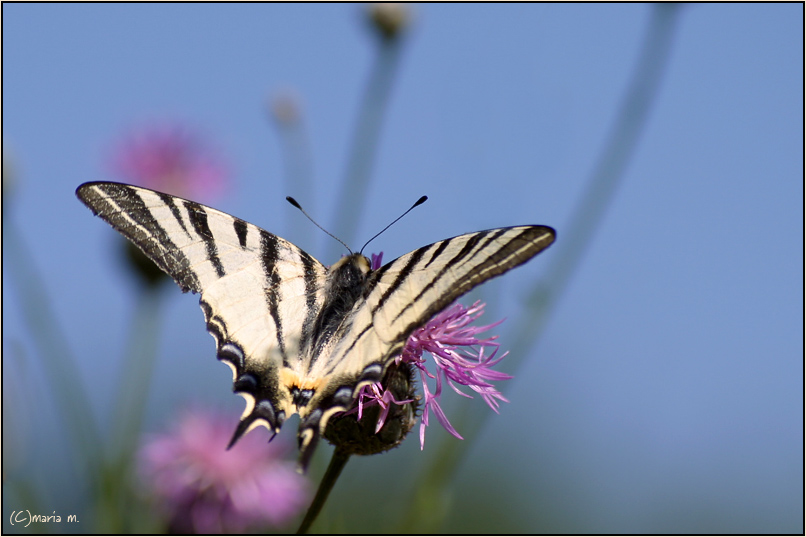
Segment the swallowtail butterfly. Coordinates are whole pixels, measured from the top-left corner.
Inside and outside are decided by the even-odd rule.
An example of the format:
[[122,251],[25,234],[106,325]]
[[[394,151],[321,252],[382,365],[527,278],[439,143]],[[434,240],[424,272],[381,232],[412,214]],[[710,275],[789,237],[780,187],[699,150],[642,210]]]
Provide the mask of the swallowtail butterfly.
[[185,291],[198,292],[208,331],[215,339],[218,358],[232,368],[235,392],[245,397],[247,404],[231,443],[256,426],[263,425],[276,434],[289,416],[299,413],[300,465],[305,469],[330,417],[350,407],[362,386],[381,380],[387,367],[401,351],[411,333],[472,288],[529,260],[554,242],[555,230],[545,226],[518,226],[471,233],[440,241],[413,251],[373,271],[367,258],[356,252],[327,267],[291,243],[241,219],[188,200],[136,186],[107,182],[93,182],[80,185],[75,194],[97,215],[140,248]]

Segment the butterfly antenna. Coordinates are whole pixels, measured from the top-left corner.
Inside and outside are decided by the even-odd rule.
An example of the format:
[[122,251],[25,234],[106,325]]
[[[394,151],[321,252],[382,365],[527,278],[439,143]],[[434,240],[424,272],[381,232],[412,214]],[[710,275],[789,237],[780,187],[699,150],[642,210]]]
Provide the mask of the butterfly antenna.
[[376,238],[384,232],[390,227],[402,218],[416,207],[424,203],[428,199],[427,196],[422,196],[406,211],[389,224],[366,242],[359,252],[362,253],[365,247]]
[[343,245],[348,251],[350,254],[354,253],[350,250],[349,246],[340,239],[328,231],[316,222],[301,206],[293,197],[287,195],[286,199],[289,203],[302,212],[311,222],[328,235]]

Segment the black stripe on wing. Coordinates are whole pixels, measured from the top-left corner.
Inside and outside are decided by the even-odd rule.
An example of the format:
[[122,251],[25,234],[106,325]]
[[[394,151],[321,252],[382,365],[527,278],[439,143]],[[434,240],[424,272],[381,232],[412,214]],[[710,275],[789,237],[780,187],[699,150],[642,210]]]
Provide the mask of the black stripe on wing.
[[[461,263],[471,263],[480,255],[487,256],[476,267],[492,267],[500,269],[496,272],[485,277],[479,277],[479,273],[469,274],[448,285],[438,301],[431,306],[435,311],[431,317],[446,307],[457,298],[488,279],[511,269],[516,265],[497,260],[497,256],[502,250],[498,249],[493,253],[488,252],[488,246],[505,234],[508,229],[499,229],[475,234],[469,238],[463,248],[442,267],[438,273],[418,294],[406,307],[397,314],[393,320],[394,323],[410,308],[421,300],[424,295],[444,279],[450,271],[461,270]],[[531,258],[531,254],[528,258],[521,260],[520,264]],[[435,266],[439,266],[438,259]],[[512,245],[512,240],[507,245]]]
[[240,219],[236,218],[233,224],[236,235],[239,241],[240,248],[246,248],[247,243],[248,229],[248,224],[244,221]]
[[305,303],[306,315],[301,329],[299,346],[300,352],[309,352],[315,337],[314,325],[320,308],[317,302],[317,298],[320,286],[315,265],[319,263],[306,254],[300,256],[301,261],[303,268],[305,296]]
[[181,227],[184,232],[189,236],[191,236],[190,233],[186,227],[179,208],[176,203],[177,200],[184,201],[180,199],[165,193],[160,193],[155,191],[159,198],[169,209],[174,217]]
[[216,245],[215,240],[207,221],[208,216],[205,208],[196,202],[184,201],[184,205],[187,211],[189,219],[196,233],[204,242],[208,259],[214,267],[216,274],[219,278],[224,276],[225,272],[220,258],[218,254],[218,249]]
[[[173,278],[183,291],[201,292],[200,283],[190,261],[175,244],[170,235],[159,221],[155,219],[151,210],[145,203],[139,193],[141,191],[156,195],[164,202],[164,194],[117,183],[86,183],[78,187],[76,194],[81,201],[90,208],[93,212],[134,243],[156,264]],[[184,225],[176,205],[172,202],[166,204],[183,232],[191,238],[191,233]]]
[[272,234],[266,233],[262,233],[260,238],[261,250],[261,259],[262,267],[267,279],[267,286],[264,290],[266,303],[269,312],[275,326],[275,332],[279,350],[282,357],[283,363],[286,367],[290,366],[287,355],[283,324],[279,309],[280,294],[279,290],[281,282],[277,269],[276,264],[278,256],[278,238]]
[[[391,296],[396,292],[411,273],[416,265],[421,259],[425,255],[426,251],[434,245],[431,245],[411,252],[403,267],[399,272],[390,286],[379,299],[377,303],[372,306],[372,316],[380,310]],[[388,269],[393,268],[395,261],[381,268],[373,274],[368,283],[365,293],[373,288],[376,283],[381,280],[382,276]],[[433,260],[432,258],[429,263]]]

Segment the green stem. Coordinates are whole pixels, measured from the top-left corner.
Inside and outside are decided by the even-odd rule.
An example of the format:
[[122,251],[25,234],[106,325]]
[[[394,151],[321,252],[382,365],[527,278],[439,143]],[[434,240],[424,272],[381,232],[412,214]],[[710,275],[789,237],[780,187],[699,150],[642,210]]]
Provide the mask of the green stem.
[[99,531],[115,533],[128,532],[137,522],[136,518],[137,499],[133,494],[132,473],[134,454],[138,446],[156,355],[160,321],[159,294],[160,286],[144,285],[137,296],[129,342],[119,384],[119,392],[114,411],[108,457],[102,478],[103,492],[98,499],[97,521]]
[[[349,158],[343,187],[340,192],[336,207],[338,215],[332,233],[348,244],[355,243],[360,216],[364,214],[370,178],[380,136],[381,128],[399,61],[402,39],[382,40],[378,55],[367,86],[360,110]],[[336,259],[341,252],[341,246],[334,242],[329,250],[331,258]]]
[[[301,113],[296,103],[287,98],[289,102],[285,105],[293,108],[289,110],[286,117],[276,117],[274,122],[278,130],[285,167],[285,182],[286,194],[292,196],[302,203],[311,214],[315,214],[312,207],[314,199],[314,181],[312,152]],[[286,225],[286,237],[309,251],[313,247],[314,233],[314,227],[307,225],[292,225],[293,220],[292,215],[297,216],[296,210],[289,205],[285,205]]]
[[646,125],[670,56],[680,6],[676,4],[654,4],[652,16],[638,62],[631,81],[620,105],[617,118],[589,181],[589,186],[575,207],[567,228],[560,233],[556,253],[544,279],[536,284],[528,294],[526,315],[521,316],[521,325],[516,331],[516,344],[511,351],[514,359],[508,362],[516,367],[526,356],[539,337],[549,313],[565,290],[602,221],[607,208],[612,201]]
[[112,461],[127,466],[136,448],[136,443],[140,433],[157,352],[158,337],[160,325],[159,288],[145,285],[137,295],[131,332],[122,374],[119,384],[120,389],[112,425],[113,431],[111,446]]
[[[548,268],[548,275],[531,290],[517,328],[507,363],[508,370],[514,370],[527,358],[542,332],[547,319],[590,243],[636,148],[658,90],[663,73],[668,63],[679,9],[677,5],[655,4],[638,62],[619,108],[619,113],[589,181],[589,187],[584,193],[573,213],[568,228],[560,232],[554,263]],[[434,531],[440,521],[420,516],[425,505],[438,513],[443,512],[446,495],[438,493],[447,488],[474,438],[481,430],[490,413],[473,413],[469,420],[466,404],[452,422],[460,426],[465,440],[460,443],[451,438],[445,440],[423,471],[409,506],[407,519],[414,525],[408,531],[417,532]],[[440,481],[433,480],[434,475],[440,476]],[[437,491],[427,489],[437,487]]]
[[336,448],[333,452],[331,460],[319,486],[316,495],[311,504],[296,534],[306,534],[316,519],[328,497],[335,483],[349,459],[351,455]]

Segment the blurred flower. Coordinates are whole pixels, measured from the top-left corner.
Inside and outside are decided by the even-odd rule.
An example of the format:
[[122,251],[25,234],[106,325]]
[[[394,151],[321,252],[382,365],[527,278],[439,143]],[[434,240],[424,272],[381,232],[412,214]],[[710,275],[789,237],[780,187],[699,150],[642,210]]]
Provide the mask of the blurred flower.
[[200,136],[184,126],[175,125],[166,127],[153,127],[131,135],[118,149],[113,157],[111,165],[113,174],[120,177],[123,181],[174,195],[196,200],[200,198],[208,199],[220,194],[226,180],[226,172],[224,166],[214,155],[212,149]]
[[[209,145],[187,127],[176,125],[168,127],[153,127],[129,135],[127,141],[121,144],[111,159],[111,172],[122,181],[193,200],[214,198],[222,191],[227,178],[223,164],[216,159]],[[168,281],[167,275],[160,269],[138,248],[129,241],[125,241],[125,254],[127,262],[134,272],[149,289],[155,289],[164,281]]]
[[399,3],[372,3],[367,8],[367,14],[371,23],[384,39],[391,40],[397,37],[411,23],[411,9],[408,5]]
[[305,478],[296,472],[294,463],[281,458],[287,449],[279,443],[266,444],[258,435],[248,435],[230,450],[226,450],[231,434],[231,420],[222,416],[197,411],[186,411],[172,432],[154,436],[142,446],[139,454],[140,472],[151,492],[170,520],[169,531],[176,533],[238,533],[268,525],[278,527],[285,525],[303,509],[309,499],[308,484]]
[[[490,381],[507,380],[513,377],[492,369],[507,353],[495,358],[499,348],[496,335],[481,339],[476,336],[499,325],[502,321],[482,326],[471,325],[483,314],[485,305],[478,301],[468,308],[457,302],[432,318],[428,323],[410,336],[401,354],[390,369],[396,366],[415,366],[420,372],[424,401],[420,430],[421,449],[424,445],[425,430],[432,410],[445,429],[458,438],[463,439],[450,423],[440,405],[443,383],[447,383],[456,393],[472,399],[472,396],[461,391],[457,385],[465,386],[480,394],[489,407],[498,412],[499,401],[508,402]],[[375,432],[380,431],[394,406],[416,406],[419,400],[405,390],[395,389],[385,379],[381,382],[365,386],[359,391],[356,407],[346,414],[357,412],[360,421],[365,408],[377,405],[382,410],[369,419],[376,419]],[[436,374],[432,374],[426,367],[427,360],[421,356],[428,351],[436,365]],[[376,270],[382,266],[382,254],[371,256],[371,269]],[[427,378],[435,380],[435,387],[433,391],[428,387]],[[398,416],[393,409],[392,416]]]

